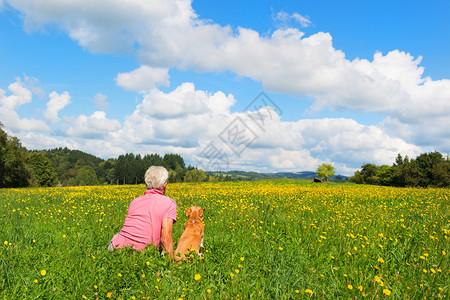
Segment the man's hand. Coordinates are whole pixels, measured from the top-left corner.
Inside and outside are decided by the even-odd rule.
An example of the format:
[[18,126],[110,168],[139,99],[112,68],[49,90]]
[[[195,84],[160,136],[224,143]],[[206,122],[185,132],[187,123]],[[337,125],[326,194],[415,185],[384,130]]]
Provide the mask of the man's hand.
[[173,219],[167,218],[163,218],[162,225],[161,240],[161,244],[163,251],[167,252],[170,258],[172,258],[174,249],[173,248],[172,230],[173,226]]

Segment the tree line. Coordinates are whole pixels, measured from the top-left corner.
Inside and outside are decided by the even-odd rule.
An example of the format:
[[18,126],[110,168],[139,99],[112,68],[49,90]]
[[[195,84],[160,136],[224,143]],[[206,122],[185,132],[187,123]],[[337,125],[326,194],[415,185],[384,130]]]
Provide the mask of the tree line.
[[22,146],[19,139],[9,135],[2,129],[2,125],[0,122],[0,188],[11,187],[17,187],[40,186],[47,187],[60,185],[67,186],[111,184],[143,184],[145,171],[152,165],[163,166],[169,171],[169,182],[195,182],[217,180],[224,179],[219,177],[215,177],[191,166],[186,166],[183,158],[177,154],[166,154],[162,156],[158,154],[149,154],[142,156],[138,154],[128,153],[115,158],[104,160],[93,155],[77,150],[71,150],[67,148],[59,148],[48,150],[28,150]]
[[349,181],[360,184],[366,184],[401,187],[450,187],[450,165],[449,156],[445,157],[439,152],[422,153],[414,159],[411,159],[407,156],[403,157],[399,153],[392,166],[384,165],[379,166],[372,164],[366,164],[362,165],[361,170],[356,172],[349,179]]

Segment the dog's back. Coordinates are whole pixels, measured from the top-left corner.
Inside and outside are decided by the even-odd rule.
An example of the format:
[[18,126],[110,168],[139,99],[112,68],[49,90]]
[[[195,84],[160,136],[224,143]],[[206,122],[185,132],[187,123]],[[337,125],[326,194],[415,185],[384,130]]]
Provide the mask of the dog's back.
[[200,248],[202,244],[204,232],[204,224],[202,223],[203,215],[203,209],[194,205],[193,207],[187,209],[186,214],[188,219],[185,223],[185,228],[179,240],[177,247],[175,251],[175,261],[180,261],[181,259],[185,259],[185,255],[188,254],[191,249],[200,255]]

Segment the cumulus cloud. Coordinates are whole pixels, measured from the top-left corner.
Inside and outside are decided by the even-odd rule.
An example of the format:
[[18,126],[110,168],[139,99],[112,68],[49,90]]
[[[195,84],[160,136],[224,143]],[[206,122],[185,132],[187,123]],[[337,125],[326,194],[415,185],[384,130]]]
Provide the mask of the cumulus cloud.
[[[376,52],[371,60],[361,59],[348,60],[343,52],[334,48],[330,33],[320,32],[307,36],[297,27],[281,26],[270,35],[263,35],[250,28],[233,28],[197,18],[189,0],[157,1],[97,1],[79,0],[76,4],[69,1],[49,0],[24,1],[20,0],[7,0],[8,4],[22,12],[25,28],[29,31],[41,28],[47,24],[55,24],[83,47],[92,52],[111,53],[133,52],[142,66],[131,72],[117,74],[117,85],[130,90],[145,91],[143,100],[132,115],[128,116],[123,128],[113,124],[109,137],[119,140],[127,139],[145,145],[171,145],[192,151],[217,136],[234,117],[248,118],[247,114],[231,114],[229,109],[235,100],[218,92],[212,95],[185,84],[168,93],[160,92],[155,86],[169,84],[168,68],[206,72],[218,72],[229,71],[262,83],[268,91],[284,93],[315,100],[311,110],[327,108],[379,113],[387,119],[379,126],[364,126],[347,119],[305,120],[290,123],[273,118],[271,129],[267,128],[249,148],[254,154],[249,159],[255,159],[267,149],[274,149],[278,137],[282,136],[280,149],[291,155],[301,147],[303,155],[324,161],[326,157],[342,161],[348,160],[352,166],[365,157],[373,162],[386,163],[397,152],[417,153],[423,147],[437,147],[442,151],[450,152],[448,142],[450,138],[447,117],[450,113],[450,79],[436,80],[424,78],[421,57],[416,58],[406,52],[395,50],[385,53]],[[80,136],[90,136],[87,124],[91,117],[80,116],[77,125],[67,131]],[[290,14],[283,12],[277,15],[280,20],[298,21],[302,27],[311,25],[309,18],[296,13]],[[26,91],[14,85],[19,100],[8,100],[4,107],[15,107],[28,99]],[[287,166],[289,162],[272,157],[269,161],[280,166]],[[107,128],[99,128],[91,136],[104,136]]]
[[102,111],[95,111],[91,116],[87,116],[83,115],[78,116],[74,122],[74,126],[67,129],[66,133],[68,136],[81,137],[89,139],[104,138],[108,133],[116,131],[121,128],[119,121],[115,120],[111,120],[106,118],[106,113]]
[[0,89],[0,119],[3,125],[13,131],[49,131],[50,129],[44,121],[31,118],[20,118],[16,110],[21,106],[32,101],[32,92],[24,86],[24,84],[18,77],[15,82],[9,85],[8,89],[11,93],[8,97],[5,90]]
[[160,146],[172,147],[184,153],[187,159],[200,167],[213,169],[220,162],[222,168],[253,169],[256,165],[260,171],[272,171],[278,169],[291,170],[314,170],[319,163],[333,161],[346,175],[360,167],[362,163],[369,162],[391,165],[398,153],[406,154],[412,157],[422,152],[420,148],[399,138],[390,136],[379,127],[362,125],[351,119],[304,119],[296,121],[282,121],[277,111],[269,106],[263,107],[256,111],[236,112],[232,113],[231,108],[236,101],[232,95],[226,95],[221,92],[211,93],[195,89],[193,83],[184,83],[168,93],[155,89],[145,95],[133,114],[128,116],[122,129],[115,133],[109,140],[136,146],[140,149],[154,149]]
[[127,90],[140,91],[144,91],[149,90],[159,85],[165,86],[169,86],[169,77],[167,68],[153,68],[149,66],[143,65],[137,69],[132,71],[128,73],[119,73],[116,78],[117,85]]
[[71,98],[68,92],[63,92],[62,94],[58,94],[58,93],[54,91],[49,95],[50,99],[47,103],[47,108],[44,114],[47,120],[51,123],[56,123],[60,120],[58,116],[59,111],[63,109],[65,107],[70,103]]

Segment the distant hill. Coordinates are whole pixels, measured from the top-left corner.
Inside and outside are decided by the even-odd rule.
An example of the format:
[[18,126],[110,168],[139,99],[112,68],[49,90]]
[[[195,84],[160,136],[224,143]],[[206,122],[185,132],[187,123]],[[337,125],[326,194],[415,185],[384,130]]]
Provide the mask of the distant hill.
[[[232,180],[241,180],[245,181],[274,179],[278,178],[301,179],[312,179],[317,176],[315,172],[311,171],[293,172],[287,172],[265,173],[251,172],[232,170],[233,171],[222,172],[207,172],[209,175],[221,177],[228,177]],[[342,175],[337,175],[329,178],[330,181],[341,182],[346,181],[349,177]]]

